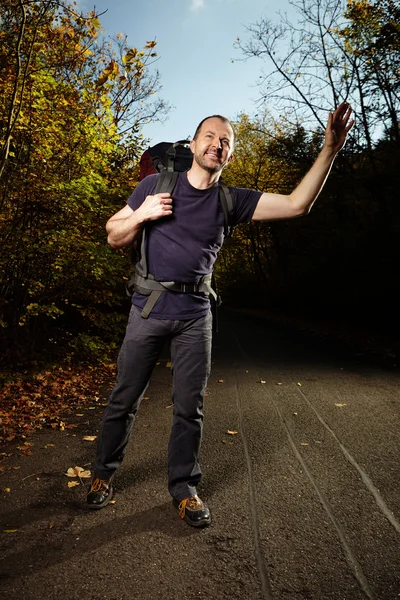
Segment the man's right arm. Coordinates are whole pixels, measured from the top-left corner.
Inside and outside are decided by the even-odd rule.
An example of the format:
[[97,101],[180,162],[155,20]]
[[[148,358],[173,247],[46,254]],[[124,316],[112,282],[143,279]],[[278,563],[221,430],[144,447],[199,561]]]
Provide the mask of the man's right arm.
[[172,199],[169,193],[160,193],[153,196],[151,195],[147,196],[144,201],[135,211],[128,205],[122,209],[110,218],[106,225],[106,229],[108,236],[108,242],[113,249],[117,249],[131,246],[140,234],[145,222],[159,219],[168,216],[172,215]]

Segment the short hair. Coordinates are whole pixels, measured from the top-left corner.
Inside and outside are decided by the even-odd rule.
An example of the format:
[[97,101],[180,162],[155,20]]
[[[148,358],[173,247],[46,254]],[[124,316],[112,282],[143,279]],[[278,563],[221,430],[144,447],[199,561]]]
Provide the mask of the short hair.
[[206,117],[200,122],[196,129],[193,139],[196,140],[201,129],[201,128],[205,121],[212,118],[217,118],[223,122],[223,123],[227,124],[232,128],[233,134],[233,142],[235,143],[236,139],[236,136],[234,128],[232,122],[227,118],[223,116],[218,114],[214,114]]

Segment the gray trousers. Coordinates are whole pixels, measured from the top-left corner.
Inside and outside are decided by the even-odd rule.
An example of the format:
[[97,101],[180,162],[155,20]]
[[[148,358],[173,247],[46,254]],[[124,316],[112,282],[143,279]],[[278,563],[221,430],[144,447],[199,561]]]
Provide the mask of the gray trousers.
[[132,305],[124,340],[118,358],[118,376],[117,383],[110,396],[108,405],[105,411],[99,438],[94,473],[102,479],[109,479],[121,465],[137,412],[149,382],[150,377],[166,341],[170,343],[173,380],[173,422],[168,447],[168,488],[171,495],[179,500],[196,494],[196,487],[202,478],[199,460],[203,421],[203,400],[211,365],[212,323],[212,313],[198,319],[179,321],[141,318],[139,309]]

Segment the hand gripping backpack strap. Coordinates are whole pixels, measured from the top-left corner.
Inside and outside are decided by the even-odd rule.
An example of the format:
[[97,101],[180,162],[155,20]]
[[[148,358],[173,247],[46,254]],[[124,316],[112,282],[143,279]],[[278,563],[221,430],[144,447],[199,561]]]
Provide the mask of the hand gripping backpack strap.
[[[131,267],[133,271],[139,272],[142,277],[146,278],[148,274],[146,247],[146,227],[144,227],[141,233],[141,235],[134,247],[132,247],[131,254]],[[154,191],[154,195],[161,192],[167,192],[171,194],[175,186],[179,173],[163,171],[158,178],[155,190]],[[128,296],[132,296],[134,289],[135,277],[135,273],[133,273],[126,285],[126,291]]]
[[[172,194],[176,184],[179,174],[178,172],[163,171],[158,178],[158,180],[153,195],[160,193],[167,193]],[[146,227],[144,227],[141,234],[140,251],[140,257],[138,262],[135,266],[136,271],[139,267],[140,272],[143,277],[147,277],[148,273],[145,238],[146,238]]]

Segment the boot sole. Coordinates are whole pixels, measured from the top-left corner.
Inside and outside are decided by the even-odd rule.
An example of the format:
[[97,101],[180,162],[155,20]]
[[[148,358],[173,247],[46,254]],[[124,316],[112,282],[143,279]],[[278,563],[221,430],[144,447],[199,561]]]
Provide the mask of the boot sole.
[[185,516],[183,519],[183,520],[191,526],[197,528],[204,528],[209,526],[210,524],[211,526],[211,519],[203,520],[196,522],[195,522],[191,520]]

